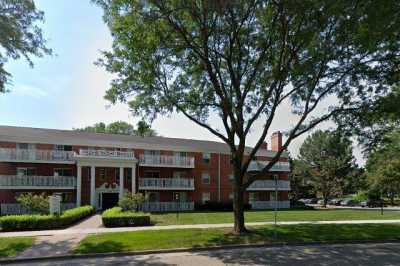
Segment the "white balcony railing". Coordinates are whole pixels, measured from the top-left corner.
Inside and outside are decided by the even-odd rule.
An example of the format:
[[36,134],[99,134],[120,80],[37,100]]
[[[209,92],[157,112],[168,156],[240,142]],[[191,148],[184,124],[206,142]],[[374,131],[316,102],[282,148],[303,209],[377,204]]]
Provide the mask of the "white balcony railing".
[[139,159],[140,164],[143,166],[150,166],[169,167],[173,167],[190,168],[194,168],[194,157],[175,156],[161,155],[144,155],[142,154]]
[[49,150],[29,149],[23,150],[25,149],[18,149],[0,148],[0,161],[21,161],[25,162],[38,161],[44,161],[51,162],[53,161],[58,162],[73,161],[73,151],[63,151]]
[[[288,162],[279,162],[279,161],[275,163],[269,171],[272,172],[290,172],[290,163]],[[248,169],[249,173],[251,171],[260,171],[270,162],[268,161],[254,161],[250,162]]]
[[[2,203],[1,206],[1,215],[11,215],[24,214],[28,214],[33,213],[28,210],[29,209],[24,208],[21,204],[17,203]],[[61,211],[66,211],[64,210],[75,208],[76,203],[61,203]]]
[[[274,191],[275,189],[275,181],[273,180],[256,180],[246,189],[249,191]],[[289,191],[290,189],[290,181],[284,180],[278,180],[277,185],[277,190],[280,191]]]
[[146,202],[142,204],[141,203],[140,209],[141,211],[150,212],[166,212],[185,211],[189,211],[194,210],[194,202]]
[[192,178],[140,178],[139,181],[139,189],[144,190],[194,190],[194,179]]
[[252,201],[248,202],[250,203],[252,209],[272,209],[276,207],[276,206],[280,209],[290,208],[290,201],[286,200],[282,201]]
[[80,149],[78,155],[76,156],[83,157],[91,157],[106,158],[125,159],[135,159],[134,152],[121,151],[103,150],[94,150],[84,149]]
[[75,188],[76,184],[76,180],[75,177],[59,176],[30,176],[8,175],[0,175],[0,189],[15,188],[27,188],[31,189],[54,188]]

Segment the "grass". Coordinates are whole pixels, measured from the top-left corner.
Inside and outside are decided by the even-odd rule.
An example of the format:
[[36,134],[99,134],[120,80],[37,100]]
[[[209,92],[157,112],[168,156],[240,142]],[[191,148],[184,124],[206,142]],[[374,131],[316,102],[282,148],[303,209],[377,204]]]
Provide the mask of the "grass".
[[[380,215],[380,209],[372,210],[345,210],[331,209],[323,210],[317,209],[319,210],[280,210],[278,213],[278,221],[319,221],[324,220],[328,221],[343,220],[372,220],[395,219],[400,219],[400,211],[384,211],[384,215]],[[179,213],[178,217],[175,213],[169,213],[151,214],[151,221],[157,225],[191,224],[206,224],[229,223],[233,223],[233,214],[230,212],[186,212],[184,213]],[[270,210],[266,211],[247,211],[245,214],[245,222],[262,222],[273,221],[274,217],[274,212]]]
[[19,253],[23,251],[33,245],[34,239],[33,237],[17,237],[13,238],[0,238],[0,257],[8,257],[15,256]]
[[277,227],[277,238],[274,239],[273,226],[267,226],[252,228],[252,233],[244,236],[238,236],[230,234],[227,228],[209,229],[186,229],[154,231],[145,231],[114,233],[108,233],[88,236],[78,244],[74,252],[78,254],[133,251],[150,250],[156,250],[174,248],[207,247],[231,244],[270,243],[280,241],[302,243],[313,242],[317,241],[322,242],[361,240],[400,240],[400,224],[364,224],[362,225],[282,225]]

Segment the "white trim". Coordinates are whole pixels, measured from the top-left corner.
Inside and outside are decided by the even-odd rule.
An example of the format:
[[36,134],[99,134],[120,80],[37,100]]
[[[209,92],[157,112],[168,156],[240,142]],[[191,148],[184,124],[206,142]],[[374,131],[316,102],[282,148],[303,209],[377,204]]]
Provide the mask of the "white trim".
[[68,186],[64,187],[54,186],[0,186],[0,190],[75,190],[75,187]]

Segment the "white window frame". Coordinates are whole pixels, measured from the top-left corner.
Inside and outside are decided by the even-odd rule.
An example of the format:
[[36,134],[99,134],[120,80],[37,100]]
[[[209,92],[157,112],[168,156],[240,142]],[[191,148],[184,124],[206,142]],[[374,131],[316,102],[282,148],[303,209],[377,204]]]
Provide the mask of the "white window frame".
[[[210,176],[209,172],[202,172],[201,178],[202,182],[202,184],[209,185],[211,182],[211,174]],[[205,180],[208,180],[208,182],[205,182]],[[208,179],[207,177],[208,175]]]
[[206,203],[207,201],[211,201],[211,196],[210,192],[203,192],[202,195],[202,203]]
[[69,176],[73,176],[73,169],[71,168],[54,168],[53,171],[53,176],[68,176],[66,175],[59,175],[55,172],[59,170],[63,171],[66,170],[67,170],[71,171],[71,175]]
[[209,164],[211,163],[211,153],[202,153],[202,157],[203,163],[208,165]]
[[[16,170],[17,175],[20,176],[35,176],[36,174],[36,168],[34,167],[17,167]],[[34,174],[32,175],[28,175],[28,169],[32,169],[31,170],[33,169]],[[20,171],[24,171],[23,175],[22,173],[21,175]]]

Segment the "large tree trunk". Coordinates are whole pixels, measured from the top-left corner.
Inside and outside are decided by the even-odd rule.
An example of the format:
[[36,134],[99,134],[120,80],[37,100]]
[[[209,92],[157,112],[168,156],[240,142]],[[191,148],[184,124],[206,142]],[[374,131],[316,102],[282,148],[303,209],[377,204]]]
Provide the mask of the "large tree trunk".
[[234,233],[237,234],[242,234],[248,232],[245,226],[244,213],[244,194],[241,190],[236,184],[234,187],[234,200],[233,204],[234,214]]

